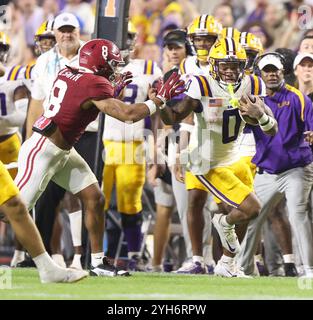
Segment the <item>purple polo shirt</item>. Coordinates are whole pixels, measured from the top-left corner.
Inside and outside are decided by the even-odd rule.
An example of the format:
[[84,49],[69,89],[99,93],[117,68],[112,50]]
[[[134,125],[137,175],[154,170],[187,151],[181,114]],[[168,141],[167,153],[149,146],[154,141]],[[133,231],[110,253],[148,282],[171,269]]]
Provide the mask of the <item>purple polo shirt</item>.
[[305,166],[313,161],[312,152],[308,143],[304,141],[304,137],[303,132],[307,130],[313,130],[313,108],[311,100],[305,95],[295,88],[285,84],[281,89],[272,96],[266,96],[264,100],[266,104],[270,107],[278,123],[278,133],[273,137],[265,134],[258,126],[251,126],[256,142],[256,153],[252,161],[260,168],[269,173],[274,174],[280,173],[293,168]]

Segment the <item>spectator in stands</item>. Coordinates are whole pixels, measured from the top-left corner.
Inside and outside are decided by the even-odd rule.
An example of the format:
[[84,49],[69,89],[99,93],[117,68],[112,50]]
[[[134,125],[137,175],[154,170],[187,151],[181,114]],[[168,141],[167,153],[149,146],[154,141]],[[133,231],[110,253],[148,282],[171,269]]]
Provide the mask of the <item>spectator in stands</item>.
[[17,0],[17,4],[22,13],[23,27],[25,32],[26,42],[28,44],[33,44],[33,41],[36,30],[38,29],[40,25],[44,22],[45,18],[44,16],[44,12],[42,8],[38,6],[38,4],[37,0]]
[[81,0],[66,0],[66,5],[63,10],[63,12],[69,12],[75,14],[78,19],[79,19],[80,25],[81,34],[82,34],[84,40],[87,40],[91,38],[91,35],[94,31],[95,17],[92,11],[91,6],[90,4]]
[[299,52],[302,53],[309,53],[313,54],[313,35],[306,35],[301,41],[299,47]]
[[286,7],[281,3],[271,3],[265,8],[264,22],[266,26],[273,38],[273,43],[271,49],[275,49],[279,47],[284,47],[292,49],[295,49],[298,41],[298,17],[296,12],[293,12],[291,19],[288,19]]
[[264,49],[266,51],[273,43],[273,39],[271,35],[265,26],[262,22],[254,22],[244,25],[241,31],[244,32],[249,32],[260,38],[261,41]]
[[221,3],[223,4],[219,4],[213,9],[213,13],[212,15],[222,24],[224,28],[227,27],[233,27],[234,25],[234,21],[233,10],[232,6],[226,3]]
[[293,66],[295,74],[297,78],[297,86],[299,90],[303,93],[307,95],[311,98],[313,94],[313,54],[309,53],[299,53],[295,58]]

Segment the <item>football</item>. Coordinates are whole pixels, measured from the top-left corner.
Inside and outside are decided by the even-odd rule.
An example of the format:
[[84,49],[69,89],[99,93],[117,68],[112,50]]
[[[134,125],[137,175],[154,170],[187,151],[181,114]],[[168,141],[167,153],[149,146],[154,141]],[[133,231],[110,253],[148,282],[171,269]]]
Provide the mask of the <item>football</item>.
[[[256,126],[259,125],[258,120],[257,120],[246,115],[242,115],[240,111],[239,112],[241,117],[243,121],[247,123],[248,124]],[[256,97],[252,95],[246,95],[247,98],[253,103],[257,102],[256,101]],[[245,98],[242,98],[242,100],[245,100]]]

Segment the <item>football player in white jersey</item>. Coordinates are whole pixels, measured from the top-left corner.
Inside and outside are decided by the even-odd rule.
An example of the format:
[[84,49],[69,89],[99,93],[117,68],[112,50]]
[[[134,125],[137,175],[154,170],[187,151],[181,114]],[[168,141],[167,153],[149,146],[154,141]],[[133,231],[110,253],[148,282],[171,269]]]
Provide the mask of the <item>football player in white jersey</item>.
[[[191,172],[186,171],[184,175],[180,165],[175,165],[175,174],[178,181],[185,182],[186,188],[189,194],[188,203],[188,225],[193,255],[193,259],[190,263],[184,264],[175,272],[186,274],[205,273],[206,271],[202,259],[199,262],[197,256],[205,256],[204,262],[208,265],[212,265],[211,253],[211,249],[209,245],[211,234],[211,220],[210,213],[205,205],[209,206],[207,201],[208,192],[201,184],[201,189],[189,182],[194,179]],[[190,25],[187,32],[188,36],[196,51],[196,56],[190,56],[183,60],[180,65],[180,73],[185,75],[186,79],[194,75],[205,75],[209,73],[209,68],[208,55],[211,48],[220,35],[222,28],[221,24],[212,16],[208,15],[200,15]],[[183,123],[180,134],[180,150],[185,149],[185,145],[189,138],[189,134],[186,129],[192,130],[193,120],[192,113]]]
[[[21,145],[21,141],[19,131],[22,127],[25,121],[28,103],[28,95],[26,87],[23,84],[22,80],[19,80],[19,74],[23,68],[22,66],[16,66],[12,67],[5,67],[5,74],[0,79],[0,160],[5,164],[17,162],[18,154]],[[0,61],[5,66],[10,47],[10,40],[6,34],[0,31]],[[17,170],[12,168],[9,172],[13,178],[16,176]]]
[[[144,271],[141,261],[140,253],[142,238],[141,230],[142,220],[142,204],[141,200],[146,171],[145,169],[144,150],[144,135],[145,121],[143,120],[133,123],[125,123],[107,115],[106,116],[103,136],[105,151],[105,165],[103,173],[103,189],[105,197],[105,211],[109,208],[114,183],[116,187],[117,207],[118,211],[121,215],[122,228],[127,242],[128,254],[130,260],[129,269],[136,271]],[[162,72],[155,62],[151,60],[133,59],[132,54],[134,53],[136,37],[136,31],[133,25],[129,22],[128,33],[129,49],[124,51],[124,60],[126,64],[120,72],[123,73],[129,72],[133,75],[132,82],[125,87],[122,99],[125,103],[131,104],[145,101],[147,97],[149,88],[158,78],[162,77]]]
[[[220,236],[224,249],[224,254],[215,269],[216,274],[227,276],[238,276],[242,274],[236,270],[233,256],[241,249],[234,230],[235,224],[248,221],[256,216],[260,210],[260,204],[253,191],[252,184],[253,180],[248,166],[244,167],[238,163],[240,156],[238,150],[237,139],[244,125],[242,119],[255,125],[259,125],[264,132],[272,135],[277,132],[277,124],[269,109],[259,97],[248,96],[248,94],[256,96],[265,94],[265,87],[261,79],[257,77],[244,75],[245,65],[247,60],[245,51],[238,42],[231,38],[222,38],[215,43],[210,52],[209,58],[210,66],[210,76],[193,76],[187,84],[186,98],[174,109],[166,108],[161,111],[161,117],[166,124],[178,122],[184,118],[193,110],[196,114],[197,121],[191,136],[189,147],[189,168],[195,177],[194,184],[202,185],[214,195],[232,208],[227,215],[216,214],[212,221]],[[201,257],[201,252],[194,252],[193,254]]]

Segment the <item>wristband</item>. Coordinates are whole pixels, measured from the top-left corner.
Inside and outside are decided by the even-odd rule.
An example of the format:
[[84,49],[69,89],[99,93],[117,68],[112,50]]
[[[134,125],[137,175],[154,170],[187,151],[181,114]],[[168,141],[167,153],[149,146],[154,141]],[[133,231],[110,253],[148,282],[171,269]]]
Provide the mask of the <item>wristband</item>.
[[260,125],[260,127],[262,130],[263,131],[268,131],[274,127],[276,122],[276,121],[273,117],[269,116],[268,117],[268,121],[265,123]]
[[149,109],[150,115],[154,114],[156,112],[157,108],[156,104],[151,100],[148,100],[144,102]]
[[264,112],[262,116],[258,121],[259,125],[261,126],[266,125],[269,121],[269,116],[265,113]]

